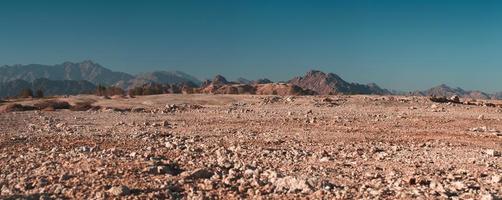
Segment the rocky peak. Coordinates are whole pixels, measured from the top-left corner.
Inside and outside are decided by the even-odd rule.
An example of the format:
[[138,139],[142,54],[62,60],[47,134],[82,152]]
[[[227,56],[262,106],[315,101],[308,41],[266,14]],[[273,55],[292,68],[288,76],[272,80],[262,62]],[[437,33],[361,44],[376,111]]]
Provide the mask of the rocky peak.
[[221,75],[217,75],[213,78],[212,83],[214,85],[224,85],[229,83],[226,78]]
[[332,73],[325,73],[321,71],[315,70],[311,70],[306,73],[303,77],[296,77],[289,81],[289,83],[297,85],[305,89],[308,89],[316,92],[319,94],[389,94],[390,92],[386,90],[382,89],[375,84],[368,85],[364,85],[355,83],[349,83],[345,81],[337,75]]

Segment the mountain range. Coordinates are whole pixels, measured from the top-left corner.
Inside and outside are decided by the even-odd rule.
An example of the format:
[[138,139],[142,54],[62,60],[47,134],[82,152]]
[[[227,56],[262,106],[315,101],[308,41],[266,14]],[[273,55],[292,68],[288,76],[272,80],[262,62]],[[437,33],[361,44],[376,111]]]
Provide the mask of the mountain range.
[[19,79],[2,83],[0,83],[0,97],[17,96],[24,89],[31,89],[32,91],[41,90],[43,91],[45,95],[72,95],[86,93],[93,93],[96,89],[96,85],[88,81],[84,80],[51,80],[44,78],[34,79],[31,83],[25,80]]
[[502,99],[502,92],[491,94],[480,91],[469,91],[458,88],[453,88],[443,84],[423,91],[415,91],[407,93],[398,93],[384,89],[373,83],[368,84],[352,83],[346,81],[334,73],[326,73],[315,70],[308,71],[304,76],[295,77],[283,83],[274,83],[268,79],[249,80],[245,78],[239,78],[235,81],[229,81],[219,74],[212,80],[201,81],[195,77],[180,71],[159,71],[147,72],[134,75],[110,70],[92,61],[88,60],[81,62],[66,62],[54,65],[43,65],[39,64],[0,66],[0,97],[15,96],[23,89],[29,88],[33,90],[42,89],[46,95],[57,95],[86,93],[94,91],[96,86],[100,85],[120,87],[125,90],[144,87],[150,85],[181,85],[185,88],[190,87],[202,93],[228,93],[273,94],[317,94],[321,95],[338,94],[369,94],[382,95],[401,94],[420,96],[451,96],[456,95],[463,98],[484,99]]
[[4,66],[0,67],[0,82],[5,82],[17,80],[24,80],[30,82],[40,78],[44,78],[52,80],[74,80],[76,81],[85,80],[95,84],[111,85],[117,83],[118,81],[129,80],[135,78],[132,75],[121,72],[115,72],[103,67],[100,65],[91,61],[85,61],[78,63],[66,62],[52,66],[36,64],[24,65]]
[[475,90],[471,91],[469,90],[465,90],[461,88],[453,88],[443,84],[440,85],[435,87],[433,87],[427,90],[410,92],[409,96],[410,95],[415,96],[446,96],[446,97],[455,95],[461,97],[461,98],[480,99],[500,99],[502,93],[489,94],[481,91]]

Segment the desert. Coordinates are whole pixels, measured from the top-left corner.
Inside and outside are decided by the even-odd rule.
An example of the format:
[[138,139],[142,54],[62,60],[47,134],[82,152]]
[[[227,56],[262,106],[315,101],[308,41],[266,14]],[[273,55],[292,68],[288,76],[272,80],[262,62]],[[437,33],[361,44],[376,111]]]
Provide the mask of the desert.
[[[0,193],[2,199],[202,199],[417,199],[499,199],[502,193],[502,141],[501,108],[488,106],[432,102],[428,97],[359,95],[280,96],[270,95],[161,94],[148,96],[105,98],[92,95],[80,95],[54,98],[73,106],[85,102],[92,105],[88,110],[52,109],[4,112],[0,114]],[[24,99],[14,103],[24,106],[33,106],[48,100]],[[4,108],[13,102],[5,101],[0,107]],[[497,100],[485,100],[497,104]]]
[[0,164],[0,200],[142,200],[159,199],[188,200],[332,200],[502,200],[502,1],[416,0],[337,0],[321,1],[261,0],[161,1],[73,0],[69,1],[13,0],[0,2]]

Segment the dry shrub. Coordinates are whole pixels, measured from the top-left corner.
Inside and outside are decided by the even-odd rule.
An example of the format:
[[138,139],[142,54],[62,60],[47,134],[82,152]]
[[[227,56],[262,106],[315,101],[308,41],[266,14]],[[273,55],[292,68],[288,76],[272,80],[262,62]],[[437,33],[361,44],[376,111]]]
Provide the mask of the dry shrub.
[[55,100],[43,100],[45,101],[41,101],[34,104],[34,107],[40,110],[49,110],[66,109],[70,109],[70,107],[71,107],[69,103],[65,101]]

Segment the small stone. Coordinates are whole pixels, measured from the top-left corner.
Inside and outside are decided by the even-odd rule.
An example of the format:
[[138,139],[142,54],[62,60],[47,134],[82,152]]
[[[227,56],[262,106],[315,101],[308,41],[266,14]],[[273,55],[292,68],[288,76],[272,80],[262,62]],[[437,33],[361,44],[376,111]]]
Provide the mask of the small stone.
[[459,96],[455,95],[454,95],[450,97],[449,100],[454,103],[460,103],[460,99]]
[[67,125],[64,123],[58,123],[57,125],[56,123],[56,128],[62,128]]
[[170,142],[166,142],[165,145],[166,148],[169,149],[175,149],[176,147],[176,145]]
[[61,175],[59,179],[59,181],[64,181],[69,179],[72,177],[67,173],[65,173]]
[[456,188],[458,190],[462,190],[466,188],[466,185],[462,182],[460,181],[456,181],[452,183],[452,186]]
[[124,186],[116,186],[111,188],[107,191],[111,194],[115,196],[125,196],[130,194],[130,189],[128,187]]
[[492,183],[502,183],[502,177],[499,175],[493,175],[491,179]]
[[4,196],[8,195],[12,195],[12,191],[5,185],[3,185],[0,190],[0,195],[6,195]]
[[415,185],[417,182],[416,178],[414,177],[410,177],[407,182],[411,185]]
[[78,149],[80,152],[92,152],[93,150],[93,148],[87,146],[83,146]]
[[320,159],[320,162],[328,162],[330,160],[329,157],[324,157]]
[[166,120],[167,121],[163,121],[162,124],[163,127],[170,128],[171,126],[171,124]]
[[42,177],[43,178],[39,178],[36,183],[37,188],[38,187],[42,187],[47,185],[48,184],[48,180],[47,179]]
[[317,119],[314,117],[312,118],[310,118],[308,122],[311,124],[312,124],[316,123]]
[[201,169],[197,169],[188,174],[185,179],[194,179],[192,180],[199,179],[208,179],[212,177],[214,173],[210,171],[209,170],[204,168],[199,168]]
[[292,193],[300,192],[305,193],[312,192],[311,187],[305,180],[289,176],[286,177],[278,179],[275,183],[276,189],[276,191],[286,191]]
[[485,152],[486,154],[492,156],[497,157],[501,156],[501,152],[498,151],[493,149],[487,149]]
[[476,132],[485,132],[489,129],[485,126],[481,127],[477,127],[469,129],[469,131]]
[[481,200],[494,200],[495,199],[493,195],[489,193],[485,194],[484,193],[481,197]]
[[478,118],[478,120],[484,120],[485,119],[484,115],[479,115]]
[[254,173],[254,171],[250,169],[248,169],[244,171],[244,176],[247,177],[252,177]]

